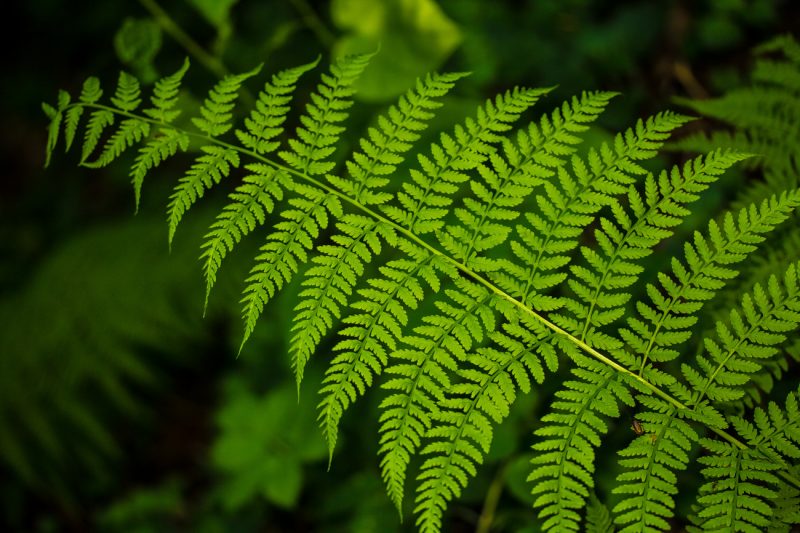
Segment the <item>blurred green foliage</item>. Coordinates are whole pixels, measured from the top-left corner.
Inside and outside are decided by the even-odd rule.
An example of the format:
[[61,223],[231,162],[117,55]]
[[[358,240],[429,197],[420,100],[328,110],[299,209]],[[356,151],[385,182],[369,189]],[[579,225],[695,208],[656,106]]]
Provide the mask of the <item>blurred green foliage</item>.
[[[452,123],[487,95],[515,85],[558,86],[552,102],[587,88],[622,90],[626,95],[595,134],[602,140],[610,129],[668,104],[672,96],[708,96],[741,84],[750,63],[749,48],[778,32],[799,31],[800,12],[794,3],[780,0],[673,1],[531,0],[492,3],[481,0],[354,0],[272,2],[197,0],[175,3],[113,1],[83,5],[37,0],[16,5],[9,19],[30,25],[30,46],[19,46],[4,81],[2,151],[8,163],[0,192],[0,434],[0,528],[11,531],[360,531],[412,530],[411,519],[401,524],[383,492],[370,443],[376,430],[364,420],[375,418],[366,405],[343,427],[348,449],[335,457],[334,472],[326,475],[325,448],[316,426],[311,386],[298,403],[294,389],[280,386],[288,375],[285,343],[292,294],[276,302],[240,359],[234,358],[239,339],[234,295],[241,287],[219,290],[206,320],[202,320],[202,281],[195,259],[207,219],[195,213],[168,256],[161,213],[174,173],[169,166],[155,174],[142,202],[142,213],[134,219],[127,175],[117,169],[87,175],[66,160],[46,175],[41,172],[44,132],[38,102],[51,99],[52,87],[75,87],[90,72],[111,79],[121,66],[150,82],[188,57],[208,71],[192,73],[190,83],[204,87],[223,71],[239,71],[267,61],[271,70],[346,51],[381,50],[359,83],[359,97],[365,102],[351,119],[354,139],[382,108],[424,72],[437,69],[472,71],[460,94],[451,97],[441,123]],[[527,436],[541,410],[537,397],[520,403],[498,432],[489,462],[453,514],[452,531],[473,530],[485,508],[487,490],[498,479],[503,489],[493,513],[497,531],[537,531],[527,483]],[[176,420],[164,411],[172,395],[193,397],[187,408],[201,428],[172,436],[179,451],[174,456],[146,441],[167,433]],[[616,474],[610,467],[598,482],[604,491]],[[207,55],[197,58],[176,27]],[[186,93],[182,105],[196,108],[197,102]],[[231,264],[230,280],[242,278]],[[279,424],[293,430],[276,435]],[[168,14],[173,28],[153,6]],[[178,379],[192,368],[190,381]],[[733,197],[735,181],[726,190]]]
[[244,383],[235,380],[227,384],[226,397],[217,414],[220,433],[211,450],[211,461],[222,477],[219,493],[224,505],[228,510],[235,511],[256,497],[260,497],[273,504],[283,508],[291,508],[296,505],[303,483],[303,464],[323,460],[327,455],[327,449],[315,422],[315,403],[308,390],[298,401],[297,392],[291,383],[272,390],[259,398],[248,391]]
[[461,41],[460,30],[433,0],[387,0],[376,2],[372,0],[334,0],[331,5],[331,17],[335,25],[346,34],[335,43],[333,53],[337,55],[361,53],[367,53],[380,49],[381,53],[376,56],[356,84],[357,98],[369,101],[383,102],[394,99],[411,87],[417,78],[430,72],[438,70]]

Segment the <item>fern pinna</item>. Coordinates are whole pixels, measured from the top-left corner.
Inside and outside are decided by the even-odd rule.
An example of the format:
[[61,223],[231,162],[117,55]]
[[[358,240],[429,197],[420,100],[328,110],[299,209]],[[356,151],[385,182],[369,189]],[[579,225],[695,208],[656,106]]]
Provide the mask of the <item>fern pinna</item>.
[[[800,495],[797,399],[791,394],[783,411],[773,403],[745,418],[756,390],[767,394],[762,376],[784,366],[784,344],[800,320],[800,289],[795,262],[764,282],[755,282],[719,320],[712,335],[697,343],[698,318],[754,255],[773,229],[786,226],[800,204],[800,189],[787,189],[722,215],[685,239],[682,256],[662,261],[663,271],[648,275],[649,256],[670,241],[696,201],[732,166],[751,156],[732,150],[712,150],[671,169],[652,172],[653,160],[673,133],[691,119],[668,111],[641,120],[609,142],[582,149],[584,134],[616,95],[587,91],[535,120],[524,118],[549,89],[514,88],[485,102],[474,114],[421,146],[418,140],[463,73],[429,74],[375,120],[342,165],[333,157],[353,103],[354,83],[370,61],[367,54],[336,60],[309,98],[294,134],[283,131],[298,84],[320,61],[275,73],[257,95],[253,109],[244,115],[235,99],[242,85],[261,70],[225,77],[213,88],[192,120],[177,122],[179,89],[188,64],[156,83],[147,105],[135,78],[123,72],[110,103],[103,103],[99,80],[89,78],[76,102],[62,90],[56,106],[44,105],[49,118],[48,161],[63,131],[66,149],[82,134],[82,165],[105,166],[136,145],[131,172],[137,208],[146,175],[165,160],[183,151],[195,157],[168,202],[168,240],[171,244],[182,219],[210,189],[235,175],[239,182],[207,233],[201,254],[207,297],[225,260],[250,233],[260,232],[261,245],[242,294],[245,344],[269,300],[302,272],[289,349],[298,388],[309,360],[338,323],[342,324],[320,390],[319,423],[333,457],[344,412],[376,382],[381,382],[379,463],[389,496],[402,514],[411,459],[421,456],[414,508],[421,531],[441,531],[447,504],[459,496],[490,449],[494,427],[506,417],[516,399],[557,372],[567,377],[534,431],[530,485],[544,530],[552,531],[610,530],[612,522],[625,531],[660,531],[672,528],[679,472],[698,461],[705,477],[692,527],[716,531],[790,527],[800,519],[793,505]],[[595,497],[596,451],[615,422],[635,413],[639,433],[619,453],[619,474],[608,507]],[[426,314],[417,320],[411,312],[424,304]]]

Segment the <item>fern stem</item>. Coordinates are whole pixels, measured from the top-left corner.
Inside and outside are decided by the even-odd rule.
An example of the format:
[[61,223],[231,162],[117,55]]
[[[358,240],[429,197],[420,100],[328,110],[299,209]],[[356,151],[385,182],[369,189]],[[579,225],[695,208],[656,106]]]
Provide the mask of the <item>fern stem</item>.
[[290,2],[295,8],[301,16],[305,25],[311,30],[323,46],[330,49],[335,44],[336,38],[332,31],[327,28],[319,16],[307,2],[306,0],[290,0]]
[[[233,150],[297,177],[339,198],[343,201],[378,221],[387,225],[436,256],[446,261],[481,285],[518,308],[549,329],[572,343],[591,356],[637,382],[657,396],[682,410],[691,410],[688,406],[678,400],[637,373],[628,369],[568,332],[504,291],[472,269],[423,240],[411,230],[396,223],[327,184],[312,177],[240,146],[233,145],[202,133],[188,131],[172,126],[168,126],[189,136]],[[162,126],[160,121],[105,105],[94,103],[73,103],[66,107],[63,111],[76,106],[105,110],[123,116]],[[750,449],[745,443],[721,429],[709,425],[712,432],[741,450]],[[780,471],[781,476],[796,486],[800,488],[800,479],[785,471]]]
[[141,5],[152,15],[161,28],[185,49],[190,55],[196,59],[210,71],[220,78],[226,76],[229,72],[222,62],[208,52],[180,27],[160,5],[154,0],[139,0]]
[[503,491],[508,463],[501,465],[486,494],[483,507],[476,528],[475,533],[490,533],[496,510]]

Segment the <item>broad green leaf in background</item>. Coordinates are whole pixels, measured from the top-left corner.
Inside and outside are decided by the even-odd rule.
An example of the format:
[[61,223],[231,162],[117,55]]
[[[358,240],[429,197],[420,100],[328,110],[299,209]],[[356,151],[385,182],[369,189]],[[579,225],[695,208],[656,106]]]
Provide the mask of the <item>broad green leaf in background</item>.
[[417,77],[438,69],[461,42],[462,38],[458,27],[441,9],[434,0],[333,0],[331,7],[331,17],[335,25],[347,33],[335,43],[334,55],[370,52],[380,48],[381,52],[372,61],[356,84],[358,99],[369,101],[387,101],[398,96],[414,83]]
[[314,402],[309,392],[298,404],[295,386],[284,386],[259,397],[250,392],[243,383],[234,380],[230,385],[226,402],[219,411],[218,422],[221,433],[211,451],[213,463],[223,476],[220,492],[223,504],[231,511],[239,508],[259,495],[275,505],[286,508],[293,507],[302,489],[303,464],[320,460],[327,456],[327,447],[316,426]]
[[133,490],[123,498],[113,503],[98,516],[98,525],[101,530],[106,531],[133,533],[154,533],[164,530],[164,524],[176,518],[185,512],[180,483],[174,479],[170,479],[160,485]]
[[233,6],[236,4],[237,0],[190,0],[190,3],[213,25],[218,28],[230,22],[230,12]]
[[233,28],[230,17],[231,10],[238,0],[189,0],[189,3],[202,14],[205,19],[216,29],[217,33],[216,41],[213,46],[214,52],[217,56],[221,55],[231,35]]
[[145,83],[151,83],[157,78],[158,74],[153,64],[154,59],[162,47],[162,34],[161,29],[155,21],[150,18],[126,18],[114,37],[114,46],[119,59],[133,70],[136,75]]

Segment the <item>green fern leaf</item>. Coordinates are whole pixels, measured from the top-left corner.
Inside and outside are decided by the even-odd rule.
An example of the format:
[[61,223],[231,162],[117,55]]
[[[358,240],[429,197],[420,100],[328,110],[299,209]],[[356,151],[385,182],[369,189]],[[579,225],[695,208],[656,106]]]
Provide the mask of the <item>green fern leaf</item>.
[[593,493],[590,497],[589,504],[586,515],[586,533],[613,533],[614,529],[611,517],[608,508]]
[[[281,189],[291,186],[289,174],[270,168],[263,164],[252,167],[254,174],[231,195],[231,201],[224,209],[212,227],[203,246],[204,271],[206,280],[206,303],[216,279],[216,274],[224,258],[244,236],[255,229],[257,223],[264,224],[266,213],[271,212],[274,206],[272,198],[280,200],[283,196]],[[283,126],[289,111],[289,104],[297,82],[300,76],[317,65],[318,60],[306,65],[284,70],[276,74],[260,93],[254,109],[244,122],[246,130],[237,129],[235,133],[242,145],[258,154],[264,155],[275,151],[280,144],[274,139],[283,132]]]
[[[351,179],[328,176],[328,181],[340,190],[357,199],[363,199],[365,206],[378,200],[385,201],[392,195],[375,190],[388,182],[382,175],[391,174],[404,160],[405,153],[411,149],[433,115],[431,111],[441,106],[437,99],[448,93],[463,74],[435,74],[417,82],[416,90],[410,90],[386,114],[378,118],[379,127],[369,129],[369,137],[361,140],[360,145],[365,152],[356,152],[346,164]],[[339,307],[345,307],[362,269],[359,274],[347,282],[351,290],[337,289],[336,276],[327,283],[324,292],[308,291],[298,307],[307,310],[295,316],[293,329],[299,333],[292,341],[293,362],[298,385],[301,381],[304,365],[332,324],[330,313],[339,317]],[[329,255],[338,255],[344,258],[351,256],[351,251],[344,250],[340,244],[339,250],[331,249]],[[388,226],[381,224],[383,230],[373,235],[380,238],[382,234],[392,235],[394,241],[394,232],[387,233]],[[333,240],[341,239],[350,243],[349,235],[334,236]],[[368,237],[374,232],[366,232],[361,235],[361,239]],[[319,280],[312,280],[306,282],[319,284]],[[326,306],[320,305],[321,301],[329,302]],[[336,293],[332,300],[329,291]],[[317,316],[318,312],[326,316]],[[350,242],[351,246],[359,243]]]
[[72,145],[79,126],[80,120],[84,112],[86,104],[92,104],[99,100],[102,95],[99,80],[94,77],[90,77],[84,82],[79,100],[80,105],[73,105],[69,107],[66,113],[65,128],[65,151],[68,151]]
[[[696,314],[709,299],[730,279],[736,275],[733,265],[740,263],[765,239],[764,235],[786,220],[790,214],[800,205],[800,191],[795,190],[742,209],[735,214],[727,212],[720,227],[714,220],[709,224],[708,237],[695,233],[693,243],[685,243],[686,264],[676,259],[671,260],[673,275],[660,274],[659,279],[660,289],[650,284],[647,291],[653,303],[638,302],[636,308],[641,318],[628,318],[628,327],[620,331],[621,336],[634,350],[639,357],[639,369],[648,372],[649,362],[668,362],[678,355],[675,345],[686,341],[690,335],[690,329],[697,321]],[[663,383],[664,378],[653,372],[648,375],[653,382]]]
[[238,167],[240,161],[238,151],[229,148],[213,145],[202,147],[203,155],[199,156],[193,165],[181,179],[170,197],[168,208],[168,241],[171,245],[177,227],[185,212],[215,184],[230,173],[232,167]]
[[722,97],[700,101],[680,100],[686,106],[700,113],[737,127],[734,131],[714,131],[710,135],[704,132],[691,135],[674,144],[674,148],[685,150],[706,150],[709,146],[728,147],[755,154],[749,167],[764,169],[764,181],[753,180],[753,184],[746,187],[740,195],[743,204],[762,200],[787,189],[800,186],[800,157],[795,149],[800,139],[797,123],[800,118],[800,64],[792,54],[800,47],[792,36],[782,36],[756,49],[758,56],[750,76],[750,87],[730,91]]
[[48,127],[48,137],[46,146],[45,167],[49,166],[53,151],[58,142],[58,138],[61,126],[63,115],[54,108],[46,103],[42,105],[43,110],[50,120]]
[[711,453],[698,460],[707,467],[701,470],[707,482],[701,487],[698,502],[701,507],[697,517],[702,521],[703,531],[715,532],[732,531],[740,531],[756,533],[763,530],[769,525],[772,511],[769,501],[777,496],[778,479],[773,472],[779,467],[765,459],[756,452],[739,448],[731,444],[704,438],[700,444]]
[[629,289],[637,280],[644,269],[636,263],[650,255],[657,244],[672,235],[672,230],[691,212],[684,206],[694,201],[732,165],[746,158],[743,154],[717,151],[686,163],[682,170],[676,167],[669,174],[664,170],[657,179],[651,175],[646,176],[643,196],[632,185],[626,193],[632,214],[616,201],[611,204],[613,218],[600,218],[600,227],[593,232],[598,246],[582,246],[581,251],[587,265],[571,265],[572,275],[567,283],[577,297],[563,299],[566,312],[553,315],[553,321],[567,330],[573,332],[589,344],[602,350],[614,350],[617,344],[602,333],[601,328],[607,327],[623,316],[630,295]]
[[[299,269],[297,259],[307,263],[307,250],[311,249],[320,229],[324,229],[328,222],[326,210],[330,210],[338,219],[341,215],[341,205],[333,193],[326,194],[314,187],[295,185],[295,191],[304,195],[294,205],[300,209],[291,209],[282,215],[290,219],[288,230],[270,234],[270,242],[274,236],[284,240],[284,244],[269,242],[263,246],[249,277],[243,300],[245,326],[242,347],[249,337],[266,303]],[[335,164],[327,160],[336,149],[333,145],[344,130],[339,124],[348,117],[346,110],[353,104],[351,98],[355,91],[352,87],[372,56],[368,55],[345,56],[331,66],[331,74],[322,76],[323,82],[311,96],[311,101],[306,107],[306,112],[300,119],[301,125],[296,129],[297,138],[288,140],[291,150],[281,151],[278,155],[298,172],[309,177],[331,171]]]
[[211,137],[218,137],[229,131],[232,127],[233,110],[241,85],[248,79],[255,75],[261,70],[261,65],[251,71],[235,75],[228,75],[218,82],[209,93],[200,110],[200,116],[192,118],[192,123],[201,131]]
[[112,162],[126,150],[135,144],[140,142],[150,134],[150,124],[140,119],[124,119],[120,124],[118,128],[107,141],[100,155],[95,162],[83,162],[82,165],[92,168],[98,168],[106,166]]
[[289,144],[291,150],[281,151],[279,156],[296,170],[311,176],[326,174],[336,165],[332,162],[326,161],[335,151],[335,143],[344,131],[344,127],[340,125],[348,116],[347,110],[352,106],[352,97],[355,92],[353,85],[365,68],[373,54],[364,54],[344,57],[331,66],[331,73],[322,75],[323,83],[319,85],[316,93],[312,94],[311,101],[306,107],[306,113],[300,120],[301,124],[296,131],[297,139],[290,139]]
[[388,184],[387,176],[391,175],[404,160],[404,154],[411,150],[437,109],[442,105],[439,99],[446,95],[454,86],[456,81],[464,77],[465,73],[433,73],[422,79],[417,80],[415,88],[408,91],[385,114],[378,117],[377,126],[369,128],[367,137],[361,139],[359,145],[363,152],[356,152],[346,164],[350,179],[344,179],[337,176],[328,176],[328,180],[337,188],[363,205],[383,204],[390,199],[391,195],[376,190]]
[[[786,334],[800,326],[800,288],[798,284],[797,271],[799,264],[794,264],[789,267],[781,284],[775,276],[771,277],[766,288],[757,283],[751,292],[744,295],[740,307],[731,309],[728,324],[719,321],[716,327],[717,339],[710,337],[704,338],[707,355],[698,355],[697,362],[704,376],[701,381],[688,381],[693,389],[698,391],[693,403],[700,403],[705,398],[717,402],[728,402],[738,400],[744,395],[743,386],[748,383],[752,375],[761,370],[765,362],[777,352],[777,345],[786,340]],[[686,379],[697,375],[689,374]]]
[[698,441],[699,437],[695,430],[681,418],[681,414],[677,408],[662,399],[642,394],[637,400],[648,411],[636,415],[645,433],[620,452],[620,465],[626,470],[617,476],[618,484],[612,492],[623,495],[624,499],[614,507],[615,523],[623,527],[620,533],[665,531],[671,528],[668,520],[673,516],[675,505],[674,497],[678,492],[676,471],[685,470],[689,462],[689,454],[692,444]]
[[64,126],[65,130],[65,151],[69,150],[73,143],[84,108],[83,106],[73,106],[68,109],[66,113]]
[[180,69],[173,74],[156,81],[151,99],[152,108],[144,109],[143,113],[149,117],[164,124],[168,124],[174,121],[180,114],[180,110],[174,109],[178,102],[178,95],[183,78],[189,67],[189,61],[186,59]]
[[[415,335],[403,337],[405,347],[393,351],[391,356],[398,361],[386,369],[392,377],[382,385],[390,394],[381,404],[380,448],[382,475],[392,500],[399,509],[401,505],[407,468],[410,458],[420,446],[422,438],[432,426],[432,415],[438,411],[437,405],[444,399],[444,391],[450,388],[452,382],[449,373],[457,370],[459,361],[465,361],[473,345],[483,341],[485,331],[492,331],[496,320],[492,306],[492,296],[484,288],[462,279],[455,278],[456,289],[444,290],[448,300],[435,302],[440,314],[424,317],[422,325],[414,329]],[[432,514],[429,518],[419,517],[419,521],[434,522],[438,519]],[[436,508],[425,506],[429,513],[436,513]]]
[[441,133],[439,143],[431,146],[430,155],[418,155],[420,169],[411,170],[412,183],[405,182],[397,196],[400,206],[393,205],[382,208],[388,217],[397,223],[420,235],[436,231],[444,225],[442,219],[446,214],[459,185],[468,180],[467,171],[476,167],[486,159],[495,149],[493,145],[501,141],[501,134],[509,130],[522,113],[536,102],[542,94],[542,90],[517,88],[497,97],[494,102],[488,100],[478,111],[476,117],[467,119],[463,125],[457,125],[451,134]]
[[101,137],[106,128],[114,125],[114,114],[110,111],[103,109],[92,112],[89,118],[85,132],[83,146],[82,145],[81,165],[91,156],[100,140]]
[[[800,489],[789,483],[779,478],[778,485],[778,493],[776,497],[772,499],[772,520],[766,530],[770,533],[791,533],[800,523]],[[794,467],[791,471],[796,478],[797,476],[798,468]]]
[[799,390],[788,394],[785,404],[785,409],[781,409],[775,402],[769,402],[766,410],[760,407],[755,409],[753,416],[754,424],[741,417],[732,417],[731,422],[741,436],[758,451],[775,462],[782,465],[795,461],[800,458],[800,407],[798,403]]
[[238,129],[234,132],[242,145],[258,154],[267,154],[276,150],[280,143],[274,139],[283,132],[283,125],[290,110],[289,106],[298,80],[303,74],[317,66],[319,59],[313,62],[297,67],[284,70],[274,75],[271,80],[259,94],[254,108],[244,122],[246,130]]
[[320,253],[312,260],[314,265],[307,271],[299,297],[301,301],[295,308],[290,349],[298,390],[302,381],[305,365],[325,334],[341,316],[341,311],[358,280],[364,272],[364,265],[370,263],[373,257],[381,252],[381,240],[393,246],[396,242],[396,234],[391,226],[377,222],[373,218],[356,215],[346,215],[337,225],[339,232],[332,239],[333,245],[323,245],[318,248]]
[[479,256],[504,243],[510,230],[508,223],[519,216],[518,208],[535,189],[554,174],[552,169],[562,165],[567,156],[574,152],[581,139],[577,134],[584,131],[603,111],[615,93],[598,92],[583,94],[580,99],[574,98],[571,106],[567,102],[553,113],[552,117],[544,116],[539,127],[533,121],[528,127],[517,132],[515,143],[505,138],[502,143],[502,157],[500,151],[490,154],[488,164],[480,164],[477,169],[484,182],[470,181],[474,198],[464,199],[464,207],[456,208],[454,213],[462,224],[447,226],[446,231],[438,235],[441,245],[457,259],[479,271],[492,271],[498,269],[497,262]]
[[162,128],[140,150],[130,170],[130,176],[135,196],[135,209],[138,213],[141,196],[141,191],[144,179],[148,172],[155,168],[168,158],[173,156],[180,150],[185,152],[189,145],[189,138],[187,133],[170,128]]
[[580,517],[579,510],[583,508],[594,483],[592,476],[595,468],[595,450],[600,444],[601,435],[608,431],[607,419],[620,417],[619,404],[633,405],[634,401],[627,386],[615,371],[599,361],[587,358],[577,352],[574,345],[561,341],[563,347],[578,366],[571,371],[578,380],[564,382],[564,388],[555,394],[557,399],[552,405],[552,412],[541,418],[545,425],[534,433],[541,440],[532,446],[537,453],[532,462],[534,469],[528,478],[528,482],[535,482],[532,493],[536,496],[534,507],[541,508],[538,516],[544,520],[543,529],[547,531],[575,531],[579,529]]
[[397,350],[397,341],[408,321],[407,309],[415,309],[424,296],[422,281],[426,282],[434,292],[438,292],[440,285],[439,272],[450,278],[457,276],[451,264],[402,238],[398,240],[398,248],[408,259],[394,259],[380,269],[384,277],[367,280],[366,287],[357,291],[362,299],[350,305],[356,313],[343,319],[346,326],[340,333],[344,338],[333,348],[336,354],[327,371],[320,392],[324,397],[320,404],[319,420],[331,455],[336,445],[338,425],[345,410],[372,385],[375,376],[380,374],[388,362],[388,354]]
[[511,405],[516,400],[516,388],[526,394],[531,388],[531,380],[540,384],[544,381],[545,367],[552,372],[557,369],[558,362],[554,347],[545,341],[551,333],[527,315],[520,315],[521,323],[506,323],[503,332],[495,332],[490,337],[499,348],[481,348],[466,358],[471,367],[458,370],[461,381],[449,387],[435,414],[430,417],[431,425],[424,436],[430,441],[421,452],[426,457],[418,477],[417,500],[418,525],[422,531],[440,531],[441,517],[447,502],[458,496],[470,477],[476,474],[476,465],[481,463],[492,442],[492,425],[501,422],[509,413]]
[[537,309],[552,310],[560,307],[560,302],[554,301],[545,294],[548,289],[561,283],[566,277],[565,267],[571,261],[569,253],[578,246],[578,239],[602,206],[611,203],[611,196],[625,193],[637,175],[646,175],[646,171],[636,163],[653,157],[671,132],[687,122],[688,118],[671,113],[661,113],[615,137],[613,147],[603,144],[599,150],[590,150],[587,163],[576,157],[572,158],[570,171],[564,166],[557,167],[554,179],[544,182],[544,193],[536,197],[539,210],[526,213],[527,224],[521,224],[516,227],[520,240],[512,242],[511,246],[517,261],[504,262],[505,273],[498,273],[492,278],[508,292]]
[[308,253],[321,230],[327,227],[329,221],[328,212],[338,219],[343,216],[341,204],[337,197],[313,187],[302,184],[295,184],[292,191],[298,196],[289,201],[292,208],[280,213],[285,220],[275,225],[273,232],[269,234],[266,244],[262,246],[249,275],[242,302],[244,306],[243,315],[245,329],[240,350],[252,333],[265,305],[297,272],[300,265],[308,262]]
[[250,173],[243,179],[243,183],[230,195],[230,201],[219,214],[205,237],[202,256],[206,288],[205,305],[207,306],[210,291],[215,283],[217,274],[223,260],[246,235],[265,223],[267,214],[272,212],[275,206],[275,202],[283,199],[285,190],[291,188],[291,180],[285,172],[274,167],[259,163],[253,163],[245,166]]
[[124,71],[122,71],[119,76],[117,85],[114,96],[111,97],[111,101],[115,107],[125,112],[130,113],[136,110],[141,103],[141,92],[139,82],[135,77]]
[[[177,123],[179,94],[188,63],[156,83],[146,109],[137,79],[122,72],[110,105],[100,104],[100,82],[90,77],[76,103],[62,90],[55,106],[42,106],[49,119],[47,162],[62,133],[68,150],[83,126],[82,165],[102,166],[139,144],[130,174],[138,207],[146,173],[199,138],[201,152],[170,196],[168,211],[169,243],[183,217],[205,193],[249,157],[244,178],[205,235],[201,257],[208,296],[224,259],[276,209],[281,208],[256,257],[242,297],[245,345],[267,303],[304,268],[289,349],[299,388],[307,362],[338,321],[345,325],[322,384],[318,419],[332,458],[343,413],[383,375],[379,450],[381,474],[392,502],[401,510],[410,462],[419,453],[422,465],[414,486],[416,523],[425,533],[441,530],[447,505],[461,494],[490,449],[495,425],[507,417],[517,397],[557,369],[561,356],[575,365],[537,429],[532,471],[534,502],[545,531],[578,531],[611,531],[610,513],[594,496],[595,456],[614,419],[637,400],[636,438],[622,450],[612,513],[625,532],[669,529],[676,505],[678,472],[687,468],[696,441],[709,452],[701,459],[706,479],[691,530],[786,530],[800,518],[793,507],[799,500],[800,417],[796,395],[790,395],[784,409],[773,402],[746,415],[790,368],[785,352],[800,360],[800,342],[787,343],[788,332],[800,325],[800,232],[788,228],[765,251],[765,267],[752,252],[800,206],[795,154],[771,165],[761,189],[769,198],[726,214],[684,243],[684,255],[647,285],[642,262],[689,214],[688,208],[728,167],[746,158],[742,153],[717,150],[666,172],[650,174],[648,162],[688,118],[668,112],[653,116],[580,157],[575,154],[585,132],[615,95],[605,92],[585,93],[511,134],[514,124],[548,89],[514,89],[486,102],[475,114],[425,147],[414,146],[462,73],[426,75],[371,125],[339,170],[335,154],[349,115],[356,83],[371,55],[336,60],[310,98],[293,137],[281,151],[280,142],[300,77],[319,61],[276,73],[257,96],[254,108],[236,129],[237,93],[254,71],[224,78],[208,93],[191,131]],[[784,52],[784,60],[760,59],[753,75],[755,88],[695,106],[746,129],[731,136],[738,145],[779,152],[796,143],[799,48],[786,38],[765,48]],[[705,350],[678,361],[688,341],[711,316],[717,325],[704,339]],[[390,184],[409,153],[418,159],[409,174]],[[52,450],[58,445],[34,419],[31,427]],[[700,438],[698,424],[721,436],[725,443]],[[412,320],[412,312],[424,301],[429,314]],[[770,153],[745,164],[766,166]],[[372,264],[381,274],[361,281]],[[638,282],[646,295],[632,302]]]

